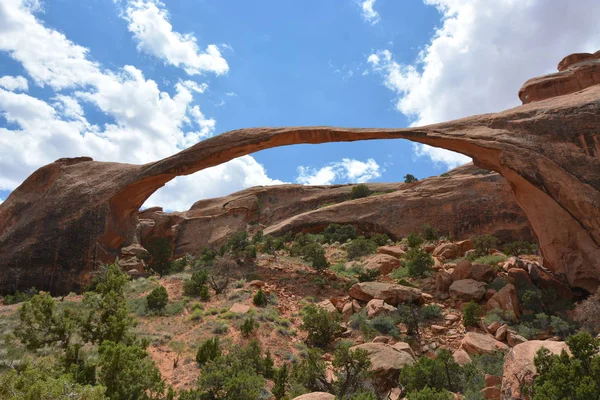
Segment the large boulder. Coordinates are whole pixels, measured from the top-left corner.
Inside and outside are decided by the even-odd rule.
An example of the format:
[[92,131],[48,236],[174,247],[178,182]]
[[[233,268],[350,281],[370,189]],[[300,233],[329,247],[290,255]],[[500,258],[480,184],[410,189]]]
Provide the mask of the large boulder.
[[443,294],[447,294],[451,285],[453,281],[451,276],[448,272],[444,271],[439,271],[435,273],[435,288],[437,293]]
[[335,400],[335,396],[329,393],[325,392],[311,392],[313,393],[308,393],[294,398],[293,400]]
[[511,284],[507,284],[494,294],[491,299],[489,299],[486,305],[486,309],[489,310],[497,309],[502,311],[505,316],[509,318],[512,316],[516,319],[518,319],[520,315],[519,305],[516,288]]
[[406,246],[383,246],[378,248],[378,253],[382,254],[386,254],[397,258],[401,258],[406,252],[407,249]]
[[384,254],[377,254],[367,258],[365,268],[368,270],[374,270],[379,272],[380,274],[385,275],[391,272],[400,266],[400,262],[398,258],[390,255]]
[[399,303],[416,302],[420,302],[422,299],[422,292],[418,289],[392,283],[372,282],[362,282],[354,285],[350,288],[349,295],[354,299],[367,302],[373,299],[378,299],[392,305],[398,305]]
[[491,354],[500,351],[506,351],[509,349],[507,345],[497,340],[492,336],[488,334],[483,334],[475,332],[468,332],[463,338],[461,342],[461,348],[471,355]]
[[449,292],[451,297],[457,300],[466,301],[472,301],[470,300],[479,301],[484,297],[486,293],[486,284],[472,279],[465,279],[463,280],[459,280],[452,283],[449,288]]
[[438,257],[446,260],[453,259],[458,257],[460,252],[460,248],[457,244],[453,243],[442,243],[435,248],[432,254],[434,257]]
[[390,306],[392,305],[386,304],[383,300],[377,299],[372,299],[367,303],[366,308],[368,318],[372,318],[382,314],[392,313],[397,311],[396,307]]
[[508,400],[521,398],[520,387],[520,381],[527,383],[531,383],[536,372],[534,362],[534,358],[540,348],[544,347],[554,354],[560,354],[563,350],[568,351],[568,347],[565,342],[553,341],[542,341],[534,340],[523,343],[517,345],[510,350],[505,358],[502,382],[502,399]]
[[462,280],[471,278],[472,268],[471,262],[465,259],[460,259],[457,263],[452,272],[451,275],[453,281]]
[[495,268],[491,265],[485,264],[473,263],[471,269],[471,278],[478,281],[485,282],[490,282],[496,277],[497,273]]
[[400,370],[406,365],[412,365],[415,361],[411,355],[404,351],[400,351],[387,344],[381,343],[367,343],[355,346],[349,348],[352,350],[360,349],[364,350],[368,353],[371,364],[371,369],[376,386],[380,392],[384,391],[396,386]]

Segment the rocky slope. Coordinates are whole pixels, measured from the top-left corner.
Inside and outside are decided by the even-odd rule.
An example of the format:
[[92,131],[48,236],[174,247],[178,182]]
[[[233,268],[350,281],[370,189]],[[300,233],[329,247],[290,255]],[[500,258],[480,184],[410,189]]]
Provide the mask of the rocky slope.
[[362,129],[321,127],[244,129],[228,132],[201,142],[175,155],[153,163],[142,165],[95,162],[88,158],[60,160],[37,170],[0,205],[0,290],[4,291],[38,284],[45,289],[62,290],[76,289],[94,267],[97,261],[114,259],[133,234],[137,223],[137,210],[152,193],[176,176],[189,174],[259,150],[291,144],[380,139],[406,139],[459,152],[472,157],[476,165],[499,172],[508,180],[519,204],[527,216],[538,239],[545,262],[551,269],[566,276],[570,285],[592,291],[600,284],[600,121],[600,55],[597,53],[580,62],[561,61],[561,72],[525,83],[520,96],[527,104],[499,113],[480,115],[444,123],[417,128],[391,129]]
[[250,188],[224,197],[199,201],[186,212],[166,213],[159,209],[150,209],[139,212],[140,221],[137,239],[142,244],[147,243],[152,236],[172,237],[175,257],[187,254],[198,255],[206,247],[218,248],[231,234],[248,229],[252,232],[260,230],[273,234],[319,231],[331,223],[350,224],[363,234],[385,233],[393,239],[401,238],[412,232],[419,232],[425,223],[429,223],[446,235],[459,239],[487,233],[509,240],[532,240],[531,230],[524,214],[514,200],[508,184],[500,175],[483,170],[470,164],[458,168],[441,177],[433,177],[413,184],[395,183],[372,183],[367,185],[374,194],[366,198],[351,200],[352,185],[313,186],[289,185]]

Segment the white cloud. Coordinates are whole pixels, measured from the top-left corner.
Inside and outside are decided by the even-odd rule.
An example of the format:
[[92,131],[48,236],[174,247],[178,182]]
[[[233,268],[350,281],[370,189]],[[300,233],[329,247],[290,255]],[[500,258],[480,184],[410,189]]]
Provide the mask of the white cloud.
[[172,210],[188,210],[192,204],[200,199],[220,196],[254,186],[283,184],[284,182],[269,178],[263,166],[250,156],[243,156],[223,164],[200,171],[194,174],[177,178],[169,182],[150,197],[144,207],[160,206]]
[[[54,91],[50,101],[0,88],[0,113],[13,127],[0,129],[0,190],[12,190],[36,169],[59,158],[87,155],[99,160],[138,163],[145,163],[169,156],[215,133],[216,120],[205,116],[194,100],[194,94],[205,92],[207,84],[186,80],[175,83],[173,95],[160,89],[154,80],[146,79],[139,68],[127,65],[117,70],[109,70],[88,59],[88,49],[74,43],[60,33],[44,26],[31,12],[41,9],[41,4],[25,0],[3,0],[0,4],[0,50],[21,64],[33,82]],[[244,187],[253,184],[266,184],[271,182],[264,169],[250,156],[230,165],[222,170],[232,178],[216,186],[213,175],[195,175],[174,183],[180,191],[166,190],[161,194],[162,206],[168,209],[184,209],[199,198],[190,199],[196,194],[223,195],[228,193],[217,191]],[[84,107],[87,103],[98,109],[112,121],[101,126],[90,123],[85,117]],[[218,188],[210,192],[197,190],[208,186]],[[184,201],[181,197],[188,193],[190,197]]]
[[0,78],[0,86],[8,90],[13,91],[28,91],[28,83],[27,79],[21,76],[4,76]]
[[372,24],[378,23],[380,19],[379,13],[374,10],[375,0],[365,0],[360,3],[363,18],[368,22]]
[[[502,0],[491,2],[483,0],[423,0],[427,4],[437,7],[442,14],[442,23],[413,64],[403,64],[396,60],[390,50],[380,50],[370,55],[367,59],[373,70],[382,74],[385,85],[397,94],[397,109],[414,120],[412,125],[422,125],[454,119],[476,114],[503,110],[520,104],[517,94],[520,87],[527,79],[557,70],[555,66],[563,57],[573,52],[596,51],[600,46],[600,26],[596,18],[600,13],[600,3],[596,0],[580,0],[575,7],[561,0],[530,0],[526,1]],[[445,150],[431,148],[417,144],[418,154],[427,155],[437,162],[452,166],[461,161],[460,157]]]
[[355,182],[362,183],[380,177],[382,170],[375,160],[369,159],[365,162],[353,159],[345,158],[338,162],[333,162],[319,169],[303,166],[298,166],[298,176],[295,182],[307,185],[328,185],[333,183],[337,180],[344,180],[348,182]]
[[193,75],[205,72],[212,72],[219,75],[227,72],[229,68],[227,61],[223,58],[217,45],[209,44],[203,52],[199,48],[195,37],[192,33],[183,34],[173,31],[165,5],[158,0],[129,0],[122,16],[128,23],[128,27],[136,39],[138,50],[162,59],[169,64],[183,68],[188,74]]

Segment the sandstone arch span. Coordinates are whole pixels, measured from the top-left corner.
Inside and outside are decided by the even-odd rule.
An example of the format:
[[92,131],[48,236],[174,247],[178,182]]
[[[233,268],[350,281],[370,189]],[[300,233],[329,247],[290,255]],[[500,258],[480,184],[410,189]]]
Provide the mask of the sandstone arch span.
[[594,290],[600,284],[600,59],[595,55],[564,67],[562,72],[527,82],[520,92],[521,99],[529,103],[500,113],[480,115],[449,122],[417,128],[391,129],[370,129],[319,127],[255,128],[231,131],[199,143],[175,155],[153,163],[142,165],[96,162],[89,158],[61,159],[36,171],[0,205],[0,292],[33,286],[58,292],[70,291],[86,280],[96,261],[114,259],[119,249],[132,235],[138,209],[150,195],[174,177],[189,174],[259,150],[288,145],[380,139],[405,139],[455,151],[472,157],[476,165],[499,172],[508,180],[519,204],[526,214],[536,234],[547,266],[566,277],[571,286]]

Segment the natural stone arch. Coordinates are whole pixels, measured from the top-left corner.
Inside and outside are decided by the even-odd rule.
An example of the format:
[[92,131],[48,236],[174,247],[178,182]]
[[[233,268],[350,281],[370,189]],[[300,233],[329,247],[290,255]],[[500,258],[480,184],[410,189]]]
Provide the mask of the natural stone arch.
[[[552,92],[556,97],[548,97],[547,81],[533,80],[529,94],[527,83],[520,93],[522,99],[534,98],[539,101],[494,114],[488,114],[417,128],[391,129],[367,129],[322,127],[254,128],[231,131],[201,142],[175,155],[153,163],[140,165],[95,162],[85,158],[62,160],[41,168],[29,177],[0,207],[0,290],[9,291],[9,271],[20,263],[29,268],[30,282],[39,282],[38,287],[64,291],[66,286],[84,280],[96,261],[114,259],[119,249],[132,235],[139,207],[158,189],[176,176],[187,175],[263,149],[294,144],[310,144],[379,139],[405,139],[454,151],[470,156],[478,166],[496,171],[507,179],[538,238],[542,254],[548,266],[556,272],[565,274],[571,286],[594,290],[600,282],[600,133],[600,59],[582,61],[586,69],[577,64],[554,76],[559,82]],[[566,76],[577,77],[579,86],[565,85]],[[582,70],[587,73],[585,84],[581,83]],[[49,274],[49,279],[35,278]],[[571,95],[585,85],[590,86]]]

